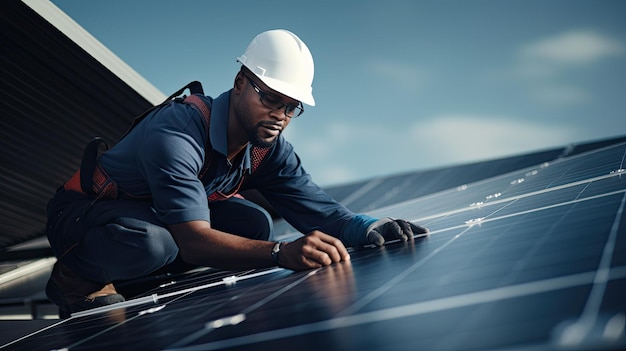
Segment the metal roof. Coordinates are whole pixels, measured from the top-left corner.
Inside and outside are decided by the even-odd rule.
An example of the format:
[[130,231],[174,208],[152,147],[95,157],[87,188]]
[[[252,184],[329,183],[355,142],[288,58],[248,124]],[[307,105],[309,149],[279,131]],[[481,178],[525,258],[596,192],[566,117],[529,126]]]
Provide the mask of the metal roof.
[[157,102],[164,100],[165,96],[113,54],[49,1],[28,1],[10,0],[3,2],[0,14],[0,73],[2,77],[0,108],[1,117],[0,142],[2,150],[0,180],[0,250],[41,235],[44,227],[46,202],[54,192],[79,166],[84,146],[94,136],[103,136],[112,144],[127,129],[132,118]]

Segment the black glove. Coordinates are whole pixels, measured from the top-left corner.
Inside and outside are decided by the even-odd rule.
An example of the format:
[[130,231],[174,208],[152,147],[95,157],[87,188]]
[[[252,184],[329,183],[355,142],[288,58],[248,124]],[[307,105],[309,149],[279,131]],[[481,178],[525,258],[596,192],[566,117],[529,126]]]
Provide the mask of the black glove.
[[390,240],[400,240],[405,241],[414,239],[414,235],[428,233],[428,229],[419,226],[405,220],[387,217],[379,220],[369,226],[366,232],[367,241],[371,244],[374,244],[378,246],[383,246],[384,242]]

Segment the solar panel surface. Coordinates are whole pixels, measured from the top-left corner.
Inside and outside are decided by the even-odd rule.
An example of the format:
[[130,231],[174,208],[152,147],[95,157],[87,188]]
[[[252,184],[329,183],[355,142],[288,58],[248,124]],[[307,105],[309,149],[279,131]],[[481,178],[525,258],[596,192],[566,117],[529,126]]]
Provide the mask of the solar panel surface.
[[[371,350],[616,349],[625,348],[626,302],[626,236],[624,207],[626,202],[625,143],[560,159],[476,182],[457,185],[452,189],[394,202],[370,212],[373,216],[391,216],[409,219],[430,228],[431,234],[411,242],[394,242],[380,248],[351,249],[351,261],[312,271],[294,273],[280,268],[237,272],[201,269],[160,281],[162,286],[146,291],[124,305],[79,314],[9,344],[4,348],[37,350],[136,349],[200,350],[353,349]],[[379,186],[351,187],[363,203],[376,201],[388,195],[419,190],[421,183],[408,181]],[[293,239],[298,233],[283,233],[281,239]]]

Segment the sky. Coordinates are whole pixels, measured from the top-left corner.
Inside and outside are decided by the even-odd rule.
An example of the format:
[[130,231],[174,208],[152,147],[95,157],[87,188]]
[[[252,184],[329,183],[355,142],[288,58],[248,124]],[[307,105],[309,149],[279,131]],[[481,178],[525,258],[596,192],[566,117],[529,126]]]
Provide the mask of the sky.
[[255,36],[266,30],[281,28],[295,32],[308,46],[316,63],[313,90],[316,107],[305,106],[305,114],[291,122],[284,134],[302,160],[303,166],[321,186],[337,185],[389,175],[431,169],[515,155],[626,134],[626,1],[586,0],[442,0],[314,1],[90,0],[50,0],[167,96],[192,80],[202,81],[206,95],[215,97],[231,88],[239,66],[236,60]]

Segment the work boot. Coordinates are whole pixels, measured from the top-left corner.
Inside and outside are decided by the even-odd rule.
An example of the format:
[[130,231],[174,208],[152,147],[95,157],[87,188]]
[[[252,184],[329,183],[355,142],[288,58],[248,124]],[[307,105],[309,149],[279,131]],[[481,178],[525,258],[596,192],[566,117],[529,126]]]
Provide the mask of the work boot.
[[112,283],[106,284],[99,283],[83,279],[74,273],[58,260],[54,266],[49,280],[46,287],[46,296],[59,307],[59,316],[63,319],[69,318],[72,313],[125,301],[124,297],[116,291]]

